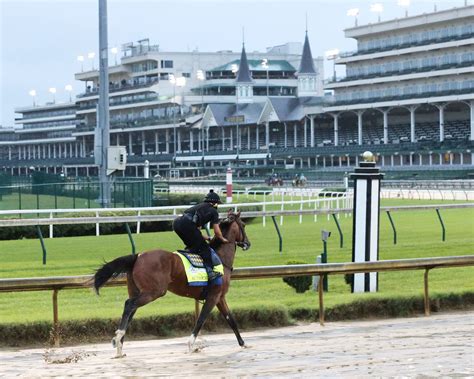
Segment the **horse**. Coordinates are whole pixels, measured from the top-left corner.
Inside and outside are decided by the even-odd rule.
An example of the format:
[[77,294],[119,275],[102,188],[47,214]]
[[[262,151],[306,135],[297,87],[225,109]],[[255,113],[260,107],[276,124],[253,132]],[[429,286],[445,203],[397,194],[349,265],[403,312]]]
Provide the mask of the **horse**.
[[[125,301],[123,313],[119,326],[112,340],[112,344],[116,349],[116,358],[123,357],[122,351],[125,333],[137,309],[165,295],[168,290],[177,295],[201,300],[204,287],[193,287],[188,285],[185,270],[179,256],[171,252],[163,250],[155,250],[133,255],[123,256],[105,264],[97,270],[93,278],[93,287],[98,295],[100,289],[109,279],[114,278],[123,273],[127,273],[127,283],[129,298]],[[223,243],[215,237],[210,242],[210,246],[215,250],[222,262],[224,269],[222,285],[214,285],[207,288],[208,292],[203,306],[188,342],[189,352],[193,351],[193,347],[198,334],[213,308],[216,306],[234,332],[240,346],[245,347],[236,322],[226,302],[225,296],[229,288],[234,259],[237,245],[245,251],[249,249],[251,245],[245,232],[245,224],[240,218],[240,211],[236,213],[229,210],[226,218],[219,222],[223,235],[229,242]]]

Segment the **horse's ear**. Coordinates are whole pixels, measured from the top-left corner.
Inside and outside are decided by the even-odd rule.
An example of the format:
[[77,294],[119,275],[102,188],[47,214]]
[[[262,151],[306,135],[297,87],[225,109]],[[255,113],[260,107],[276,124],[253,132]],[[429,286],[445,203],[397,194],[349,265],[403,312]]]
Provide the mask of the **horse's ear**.
[[229,208],[227,212],[228,216],[229,215],[232,213],[233,209],[231,208]]
[[237,218],[239,218],[241,214],[241,211],[240,208],[236,214]]

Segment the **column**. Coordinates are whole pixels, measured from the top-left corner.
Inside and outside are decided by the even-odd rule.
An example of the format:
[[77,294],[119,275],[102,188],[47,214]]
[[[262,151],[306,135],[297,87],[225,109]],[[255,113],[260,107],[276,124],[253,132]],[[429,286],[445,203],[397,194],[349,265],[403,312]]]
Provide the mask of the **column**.
[[332,115],[334,119],[334,146],[338,146],[339,132],[338,124],[338,120],[339,114],[332,114]]
[[[78,152],[78,145],[77,141],[74,145],[75,152],[75,156],[76,158],[79,157]],[[43,155],[45,155],[45,153],[43,150]]]
[[181,130],[177,128],[177,129],[174,130],[177,131],[177,152],[181,153],[182,152],[181,139]]
[[310,116],[310,146],[313,147],[315,146],[315,133],[314,116]]
[[128,154],[130,155],[134,155],[133,151],[132,140],[132,134],[133,133],[129,132],[128,137],[129,146],[129,150]]
[[247,149],[250,150],[251,148],[251,128],[249,125],[247,128]]
[[471,100],[470,103],[470,140],[473,141],[474,139],[474,100]]
[[158,131],[156,131],[154,132],[155,142],[155,154],[158,154],[159,152],[159,142]]
[[383,110],[383,138],[384,144],[388,144],[388,117],[389,109],[385,110]]
[[73,157],[73,144],[71,143],[69,143],[69,147],[70,157]]
[[47,148],[48,152],[48,159],[52,158],[51,157],[51,144],[48,144],[48,150]]
[[461,150],[460,155],[460,165],[463,165],[464,163],[464,154]]
[[265,124],[265,142],[266,148],[268,151],[269,147],[270,141],[270,136],[269,123],[268,120]]
[[307,145],[307,117],[305,117],[303,127],[304,128],[303,133],[304,140],[303,145],[306,149]]
[[202,146],[203,136],[202,127],[198,132],[198,151],[202,151]]
[[444,109],[446,105],[447,104],[440,104],[442,105],[437,105],[437,106],[439,110],[439,141],[442,142],[444,141]]
[[53,159],[57,158],[56,157],[56,144],[53,144],[52,148],[53,146]]
[[233,138],[233,131],[234,130],[230,129],[230,147],[232,151],[234,147]]
[[357,112],[358,120],[358,145],[362,145],[363,140],[362,135],[362,119],[363,111],[359,111]]
[[423,159],[422,154],[418,154],[419,156],[419,165],[422,166]]
[[222,148],[222,151],[225,151],[225,130],[223,126],[221,129]]
[[297,145],[297,123],[294,123],[294,146],[296,149]]
[[433,164],[433,157],[431,152],[429,155],[429,166],[432,166]]
[[11,146],[8,146],[8,160],[11,160]]
[[170,149],[169,148],[169,129],[165,129],[165,153],[168,154],[169,154]]
[[193,130],[191,129],[189,133],[189,138],[190,138],[189,142],[189,146],[190,152],[193,152],[194,151],[194,147],[193,144],[194,146],[193,134]]
[[[287,148],[288,143],[287,126],[286,122],[284,122],[284,148]],[[472,136],[472,133],[471,134]]]
[[145,141],[146,143],[145,137],[145,133],[143,130],[141,133],[141,146],[142,156],[145,155],[146,151],[146,146]]
[[417,108],[417,106],[411,106],[409,107],[410,115],[410,140],[412,143],[416,142],[415,131],[415,112]]
[[257,149],[261,148],[259,146],[259,125],[257,125],[256,128],[256,147]]

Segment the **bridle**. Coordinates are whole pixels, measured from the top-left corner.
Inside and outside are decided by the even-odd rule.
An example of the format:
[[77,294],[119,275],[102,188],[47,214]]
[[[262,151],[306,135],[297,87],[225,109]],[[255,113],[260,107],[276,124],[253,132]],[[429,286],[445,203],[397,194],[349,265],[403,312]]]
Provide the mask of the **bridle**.
[[247,240],[245,231],[242,224],[242,221],[237,218],[239,217],[233,217],[232,220],[229,216],[222,220],[223,223],[227,223],[230,225],[234,222],[236,222],[239,228],[241,236],[243,240],[244,241],[235,241],[235,245],[241,248],[245,251],[249,249],[250,248],[250,244]]

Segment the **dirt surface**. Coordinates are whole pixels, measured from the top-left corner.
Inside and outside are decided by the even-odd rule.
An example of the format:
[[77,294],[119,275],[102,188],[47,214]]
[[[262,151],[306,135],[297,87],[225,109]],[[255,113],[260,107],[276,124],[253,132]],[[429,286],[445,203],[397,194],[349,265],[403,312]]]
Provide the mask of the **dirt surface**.
[[463,313],[437,314],[430,317],[365,321],[331,322],[322,327],[316,323],[262,331],[243,332],[243,337],[249,347],[244,349],[239,347],[233,334],[206,335],[199,343],[202,348],[199,352],[189,353],[187,347],[187,338],[143,341],[126,341],[123,352],[128,355],[121,359],[112,359],[115,352],[109,343],[46,350],[36,349],[0,350],[0,377],[26,377],[30,378],[63,377],[186,377],[307,377],[402,376],[459,377],[474,376],[474,312]]

